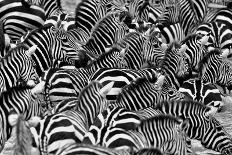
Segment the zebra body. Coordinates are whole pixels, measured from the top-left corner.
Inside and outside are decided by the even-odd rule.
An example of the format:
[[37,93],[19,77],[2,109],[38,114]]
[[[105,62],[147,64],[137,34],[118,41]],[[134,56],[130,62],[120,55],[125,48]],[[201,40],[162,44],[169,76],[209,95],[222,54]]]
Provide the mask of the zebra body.
[[0,100],[1,104],[0,109],[0,117],[1,123],[0,132],[1,130],[0,139],[0,150],[4,145],[6,141],[10,136],[11,132],[11,127],[8,121],[8,117],[10,113],[11,110],[13,110],[18,114],[22,114],[22,115],[26,121],[27,120],[34,116],[38,116],[43,114],[42,108],[41,105],[42,102],[38,95],[37,97],[33,94],[31,89],[27,89],[20,87],[16,87],[12,88],[6,92],[2,93]]
[[184,129],[184,130],[189,138],[194,139],[200,140],[202,145],[208,149],[211,149],[215,151],[219,152],[223,154],[231,154],[232,148],[232,143],[231,138],[229,135],[221,125],[211,114],[213,112],[210,108],[203,104],[198,102],[192,101],[167,101],[169,102],[164,102],[159,104],[155,107],[158,111],[159,110],[165,114],[171,115],[176,117],[180,117],[185,120],[186,119],[187,119],[189,123],[188,124]]
[[29,30],[33,30],[33,29],[41,27],[44,23],[45,19],[45,13],[43,9],[37,6],[28,7],[24,6],[20,0],[4,0],[0,2],[0,20],[3,21],[4,31],[7,35],[8,34],[12,41],[16,41],[17,40],[25,33]]
[[230,48],[232,45],[231,36],[232,38],[232,29],[228,28],[230,27],[228,26],[222,22],[216,21],[211,21],[213,22],[201,24],[197,27],[196,32],[198,34],[207,34],[211,32],[211,34],[209,37],[208,43],[206,45],[209,51],[214,50],[212,49],[218,48],[222,50],[230,49]]
[[104,140],[103,146],[120,149],[127,148],[133,148],[133,150],[137,151],[144,148],[148,148],[152,147],[159,148],[162,152],[166,152],[176,154],[174,153],[181,154],[188,154],[187,151],[188,148],[186,144],[186,138],[184,133],[181,128],[181,122],[175,118],[167,115],[160,115],[141,121],[141,123],[134,129],[128,130],[124,130],[120,128],[111,128],[105,129],[106,138],[102,139]]
[[119,107],[115,107],[113,108],[108,108],[96,117],[94,123],[90,126],[89,130],[85,135],[83,141],[83,143],[95,145],[104,145],[104,139],[105,135],[107,138],[107,135],[105,131],[106,128],[111,128],[111,127],[124,129],[125,130],[130,130],[135,128],[140,124],[142,120],[147,120],[145,119],[151,118],[162,113],[151,107],[147,108],[137,111],[133,111],[123,108]]
[[223,106],[221,94],[220,92],[214,84],[207,82],[208,83],[204,83],[199,79],[191,79],[186,81],[185,81],[180,88],[179,91],[183,93],[191,99],[195,101],[201,102],[201,103],[210,107],[215,108],[218,110],[221,106]]
[[83,139],[85,134],[88,130],[89,127],[93,122],[96,116],[108,107],[108,103],[105,98],[105,94],[112,88],[112,83],[104,87],[98,82],[94,81],[88,85],[84,88],[82,90],[78,98],[78,102],[75,107],[75,110],[70,110],[48,116],[38,122],[40,123],[35,126],[34,134],[36,138],[36,143],[42,153],[55,153],[59,149],[64,147],[65,145],[70,144],[81,143]]
[[148,79],[152,79],[159,76],[159,74],[155,68],[147,68],[139,70],[126,69],[110,68],[102,68],[97,70],[96,71],[92,76],[91,75],[90,81],[96,80],[100,82],[104,85],[105,85],[110,82],[113,81],[115,82],[113,87],[107,96],[107,99],[111,101],[116,100],[117,96],[121,91],[122,88],[127,85],[131,83],[129,82],[136,80],[136,78],[143,77]]
[[[157,88],[155,84],[153,82],[155,81],[148,81],[147,79],[139,78],[137,80],[126,86],[122,89],[122,91],[118,96],[115,102],[111,103],[111,105],[109,106],[116,107],[122,107],[131,110],[140,110],[149,107],[155,107],[157,103],[168,100],[181,100],[185,98],[185,95],[172,88],[166,89],[168,88]],[[147,92],[145,93],[142,92]]]
[[125,63],[120,53],[119,49],[115,48],[112,49],[107,53],[98,58],[98,59],[91,64],[84,68],[74,69],[50,69],[46,71],[44,75],[43,80],[46,81],[45,88],[45,93],[46,99],[49,103],[54,104],[56,104],[62,100],[67,99],[72,96],[73,97],[78,97],[79,93],[83,87],[84,88],[90,81],[90,78],[98,68],[112,68],[114,67],[123,68],[123,67]]

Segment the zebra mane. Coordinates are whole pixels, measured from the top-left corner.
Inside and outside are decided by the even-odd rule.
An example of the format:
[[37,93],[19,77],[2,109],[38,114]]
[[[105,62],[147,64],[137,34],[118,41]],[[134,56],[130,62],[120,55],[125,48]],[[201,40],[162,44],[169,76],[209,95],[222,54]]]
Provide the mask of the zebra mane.
[[57,2],[57,6],[58,4],[59,9],[64,10],[62,9],[61,0],[56,0]]
[[176,117],[171,115],[165,114],[161,114],[157,115],[153,117],[148,118],[143,120],[141,120],[141,122],[139,126],[142,126],[150,123],[151,122],[155,122],[153,121],[158,122],[163,122],[160,124],[164,123],[168,122],[167,121],[172,123],[173,125],[178,124],[180,124],[182,121],[182,119]]
[[17,52],[17,50],[21,50],[21,49],[25,51],[28,50],[28,47],[23,44],[24,43],[19,43],[19,45],[18,43],[16,47],[11,49],[8,51],[7,52],[5,56],[0,59],[0,63],[1,62],[5,59],[6,59],[12,55],[13,54]]
[[209,58],[213,55],[220,55],[221,53],[221,51],[220,50],[216,48],[216,49],[213,50],[207,53],[206,54],[199,63],[198,65],[199,67],[198,66],[200,72],[201,71],[202,71],[203,68],[205,63],[207,63]]
[[4,51],[5,41],[4,30],[4,26],[2,21],[0,21],[0,50],[3,51]]
[[92,61],[87,67],[91,67],[94,63],[104,60],[109,56],[113,54],[111,53],[118,52],[119,54],[120,51],[118,47],[116,46],[115,46],[111,48],[109,52],[101,54],[97,59]]

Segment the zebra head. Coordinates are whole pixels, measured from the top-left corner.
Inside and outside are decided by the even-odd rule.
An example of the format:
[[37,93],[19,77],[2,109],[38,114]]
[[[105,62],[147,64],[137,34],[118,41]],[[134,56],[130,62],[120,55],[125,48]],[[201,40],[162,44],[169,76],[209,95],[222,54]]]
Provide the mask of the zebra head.
[[34,60],[33,62],[32,56],[36,50],[37,49],[37,45],[34,45],[31,47],[26,51],[25,52],[25,56],[26,56],[25,58],[21,69],[20,78],[19,78],[21,81],[26,83],[26,85],[34,87],[36,83],[37,83],[39,78],[37,73],[36,70],[35,65],[36,67]]

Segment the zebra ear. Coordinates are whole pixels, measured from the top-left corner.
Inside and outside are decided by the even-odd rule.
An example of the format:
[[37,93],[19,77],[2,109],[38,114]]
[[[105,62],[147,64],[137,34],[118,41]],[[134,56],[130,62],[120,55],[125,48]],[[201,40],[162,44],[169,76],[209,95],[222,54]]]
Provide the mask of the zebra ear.
[[26,52],[26,53],[28,56],[29,57],[33,56],[31,55],[34,54],[36,49],[37,49],[37,45],[33,45],[33,46],[29,48]]
[[223,58],[227,58],[228,54],[229,56],[230,50],[228,48],[224,50],[223,50],[221,55]]
[[186,44],[185,44],[181,45],[181,46],[179,50],[181,52],[185,52],[188,47]]
[[30,127],[36,127],[39,123],[41,120],[41,118],[37,116],[35,116],[31,118],[27,121],[29,126]]
[[102,88],[101,87],[100,94],[104,97],[109,93],[112,88],[114,84],[114,81],[113,81],[109,83]]
[[41,81],[40,83],[35,86],[35,87],[31,89],[31,92],[33,95],[40,94],[43,92],[45,85],[45,81]]
[[200,42],[203,46],[204,44],[205,46],[208,41],[210,35],[207,35],[203,36],[200,40]]
[[129,47],[127,45],[126,48],[122,48],[120,52],[120,54],[123,58],[124,56],[125,58],[126,52],[127,51]]
[[215,108],[211,106],[210,108],[208,105],[208,108],[205,114],[205,116],[214,116],[217,112],[217,108]]

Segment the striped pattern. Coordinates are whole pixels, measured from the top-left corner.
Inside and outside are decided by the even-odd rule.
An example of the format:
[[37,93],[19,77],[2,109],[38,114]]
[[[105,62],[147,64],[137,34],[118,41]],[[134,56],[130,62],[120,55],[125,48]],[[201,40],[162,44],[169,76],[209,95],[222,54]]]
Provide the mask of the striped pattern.
[[31,85],[27,82],[34,82],[34,85],[38,80],[38,76],[36,72],[34,67],[35,67],[34,61],[32,60],[31,56],[34,52],[35,49],[29,49],[24,46],[24,45],[20,45],[15,48],[9,51],[7,55],[0,60],[0,74],[2,81],[0,82],[1,86],[0,85],[1,90],[0,94],[3,92],[7,91],[11,88],[19,85],[20,84],[27,85]]
[[210,115],[211,112],[209,107],[206,106],[201,103],[192,101],[171,101],[169,102],[164,102],[158,105],[156,108],[161,111],[165,114],[167,114],[185,119],[187,119],[189,123],[184,129],[184,130],[189,138],[194,139],[200,140],[202,145],[206,148],[208,148],[214,150],[223,154],[230,154],[232,149],[232,141],[230,136],[229,135],[221,125],[214,117]]
[[42,114],[42,109],[41,105],[42,101],[38,96],[34,96],[31,91],[31,89],[27,89],[20,87],[15,87],[6,92],[2,93],[0,100],[1,104],[0,109],[0,118],[1,122],[0,131],[0,150],[4,145],[6,141],[10,136],[12,127],[10,125],[8,121],[8,117],[10,113],[11,110],[13,110],[18,114],[22,114],[22,117],[26,120],[27,120],[34,116],[38,116]]
[[33,30],[33,29],[41,27],[44,23],[45,19],[45,13],[43,9],[37,6],[34,6],[28,7],[22,4],[23,3],[19,0],[12,0],[10,1],[6,0],[2,0],[0,3],[0,20],[3,21],[4,31],[7,35],[8,34],[12,41],[16,41],[25,33],[29,30]]
[[99,21],[98,23],[92,31],[91,36],[84,46],[82,46],[82,48],[90,53],[91,53],[97,57],[104,53],[105,53],[105,48],[111,46],[115,43],[123,38],[127,33],[128,29],[127,25],[120,20],[119,15],[118,13],[113,13],[109,14]]

